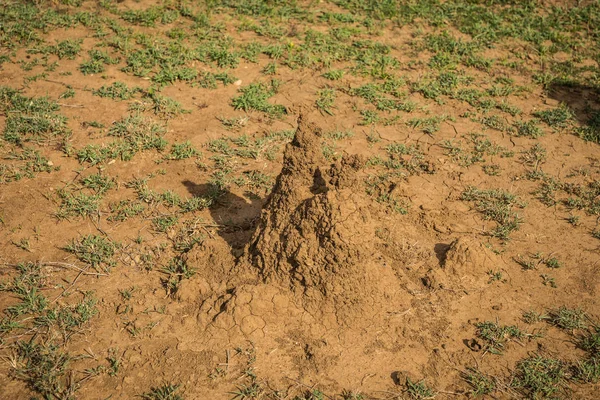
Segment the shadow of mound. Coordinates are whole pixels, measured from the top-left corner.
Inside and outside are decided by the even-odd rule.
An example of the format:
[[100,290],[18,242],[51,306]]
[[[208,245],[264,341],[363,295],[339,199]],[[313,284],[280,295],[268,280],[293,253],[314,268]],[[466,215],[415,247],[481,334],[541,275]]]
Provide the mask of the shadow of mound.
[[566,105],[572,113],[574,118],[580,125],[582,129],[578,130],[579,136],[586,140],[592,141],[600,143],[600,88],[592,86],[573,84],[569,84],[553,83],[548,89],[548,96]]
[[438,260],[440,265],[443,265],[446,259],[447,251],[451,248],[451,244],[440,243],[436,243],[434,247],[434,252]]
[[231,248],[231,252],[234,257],[239,257],[254,232],[254,228],[262,209],[264,199],[252,194],[247,195],[250,201],[227,190],[225,191],[210,184],[197,184],[190,181],[186,180],[182,182],[187,189],[189,193],[195,197],[206,199],[213,220],[218,233],[228,244]]

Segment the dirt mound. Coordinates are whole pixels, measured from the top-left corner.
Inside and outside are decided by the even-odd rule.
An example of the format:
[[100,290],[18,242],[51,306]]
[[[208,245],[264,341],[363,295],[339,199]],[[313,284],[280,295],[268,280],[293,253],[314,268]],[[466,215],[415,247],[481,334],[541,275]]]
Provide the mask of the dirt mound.
[[197,279],[182,281],[179,288],[176,293],[177,298],[181,301],[195,301],[206,297],[213,292],[223,288],[226,284],[224,277],[228,276],[235,263],[234,257],[232,256],[230,247],[225,240],[219,237],[215,237],[204,241],[193,249],[182,256],[182,260],[188,265],[192,266],[198,275]]
[[381,262],[373,259],[375,244],[375,228],[368,205],[373,203],[363,197],[362,191],[356,191],[357,175],[365,162],[358,156],[345,156],[326,170],[323,166],[327,164],[321,152],[320,129],[300,117],[295,139],[286,148],[283,167],[271,195],[262,213],[258,228],[246,250],[243,262],[256,269],[262,281],[288,287],[297,295],[301,296],[304,307],[312,314],[332,311],[345,322],[360,309],[371,310],[382,296],[386,296],[386,284],[392,283],[393,272]]
[[486,285],[489,278],[488,272],[502,269],[505,266],[503,260],[478,240],[466,237],[460,237],[452,242],[446,254],[442,264],[445,271],[445,275],[456,279],[465,289],[481,287]]

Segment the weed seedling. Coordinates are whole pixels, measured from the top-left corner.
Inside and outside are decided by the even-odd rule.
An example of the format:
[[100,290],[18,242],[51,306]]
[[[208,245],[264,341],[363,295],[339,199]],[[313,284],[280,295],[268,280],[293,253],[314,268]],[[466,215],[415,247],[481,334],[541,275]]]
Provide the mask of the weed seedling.
[[514,206],[524,208],[524,204],[520,202],[516,196],[507,192],[496,190],[480,190],[474,187],[469,187],[461,196],[461,200],[474,201],[478,211],[482,213],[485,219],[491,220],[495,221],[498,225],[491,233],[491,235],[507,241],[511,233],[519,229],[522,220],[518,214],[513,211]]
[[319,390],[318,389],[314,389],[310,391],[307,391],[301,395],[297,396],[295,396],[293,400],[325,400],[325,394]]
[[138,289],[134,286],[131,287],[126,289],[119,290],[119,294],[121,295],[122,299],[126,301],[132,299],[134,292]]
[[596,143],[600,143],[600,111],[594,111],[588,120],[586,126],[581,127],[576,131],[579,137],[580,137],[584,140]]
[[548,315],[547,321],[551,324],[562,329],[568,330],[583,329],[587,327],[586,323],[587,317],[586,313],[580,309],[570,309],[566,307],[562,306],[557,309],[551,310]]
[[600,380],[600,357],[598,356],[595,357],[591,356],[586,359],[578,361],[578,362],[574,367],[574,371],[575,379],[581,382],[586,383],[598,383]]
[[414,382],[409,378],[407,377],[405,382],[406,390],[410,399],[416,400],[420,400],[433,399],[436,395],[434,391],[426,385],[424,381]]
[[72,98],[75,96],[75,90],[69,87],[60,95],[59,94],[59,99],[63,99]]
[[79,239],[75,239],[68,245],[64,249],[69,252],[72,253],[81,261],[88,264],[97,270],[101,267],[106,271],[108,267],[113,267],[117,264],[113,258],[118,247],[118,244],[102,236],[92,235],[86,235]]
[[488,164],[486,165],[482,165],[482,171],[487,175],[492,176],[496,176],[500,175],[501,171],[501,169],[500,165],[494,164]]
[[527,324],[534,324],[548,319],[548,316],[539,313],[533,310],[530,310],[523,313],[523,318],[522,316],[523,321]]
[[248,385],[242,385],[238,386],[234,392],[230,392],[231,395],[233,395],[232,400],[242,400],[249,399],[258,398],[263,391],[262,387],[256,382],[253,382]]
[[115,202],[109,203],[109,207],[111,215],[107,216],[107,220],[110,221],[122,222],[128,219],[136,216],[142,213],[145,209],[144,205],[138,202],[131,200],[120,200],[119,202]]
[[105,126],[103,123],[96,121],[86,121],[82,122],[82,128],[87,128],[89,127],[101,129],[105,128]]
[[555,257],[549,257],[544,260],[544,264],[549,268],[556,269],[561,267],[564,265]]
[[99,209],[99,203],[102,198],[98,195],[87,195],[84,193],[71,193],[61,189],[58,193],[60,200],[59,210],[55,214],[58,219],[67,219],[74,216],[83,217],[94,215]]
[[23,96],[17,90],[4,86],[0,86],[0,110],[7,115],[4,128],[4,139],[8,142],[21,146],[26,142],[46,143],[54,139],[67,136],[71,133],[67,126],[67,119],[63,116],[56,113],[60,107],[57,103],[46,97],[31,98]]
[[542,279],[542,281],[543,285],[552,287],[553,288],[557,288],[557,285],[554,277],[552,277],[549,275],[545,274],[541,274],[540,276]]
[[505,349],[507,343],[511,340],[515,340],[517,341],[528,336],[517,327],[515,326],[502,326],[497,323],[489,321],[477,323],[475,325],[477,329],[476,335],[486,342],[485,351],[497,355],[501,355]]
[[108,86],[104,85],[98,89],[92,91],[93,94],[100,97],[110,98],[116,100],[128,100],[132,98],[136,93],[141,91],[141,88],[135,87],[130,89],[126,84],[118,81],[117,81]]
[[107,372],[109,376],[114,377],[118,375],[121,364],[121,359],[118,355],[118,349],[114,348],[108,348],[108,355],[106,359],[109,365],[108,366]]
[[528,150],[523,152],[521,158],[524,164],[533,168],[537,171],[540,165],[546,161],[547,155],[546,149],[538,143],[534,145]]
[[573,227],[576,227],[580,225],[580,216],[573,215],[569,215],[566,219],[566,221],[570,223]]
[[31,248],[30,240],[27,238],[23,238],[17,242],[13,241],[11,243],[17,247],[21,249],[26,251],[31,252],[30,246]]
[[543,122],[553,128],[563,128],[567,126],[570,120],[574,117],[571,111],[565,104],[561,104],[558,108],[547,110],[534,112],[533,115],[538,118]]
[[177,393],[181,385],[177,384],[166,384],[166,383],[158,387],[153,388],[148,392],[141,394],[140,397],[145,400],[184,400],[184,398]]
[[105,71],[106,65],[115,64],[119,63],[119,59],[110,57],[107,53],[95,49],[93,50],[89,50],[88,53],[90,58],[86,61],[79,65],[79,69],[82,74],[87,75],[99,74]]
[[364,400],[364,398],[363,394],[354,391],[344,390],[341,395],[342,400]]
[[32,389],[47,398],[65,399],[73,396],[77,388],[76,382],[72,382],[69,378],[69,368],[72,357],[69,353],[64,352],[58,345],[51,343],[42,344],[28,341],[20,341],[16,343],[16,358],[13,363],[13,376],[28,383]]
[[330,115],[334,115],[332,110],[336,97],[336,93],[334,89],[324,89],[319,91],[318,96],[319,96],[315,103],[317,108],[322,114],[324,113]]
[[96,174],[93,174],[81,179],[80,183],[81,183],[83,187],[90,189],[94,191],[96,195],[102,195],[115,186],[115,182],[113,178],[108,177],[100,173]]
[[246,115],[241,117],[226,118],[224,117],[217,117],[217,118],[223,125],[226,129],[232,130],[236,131],[244,127],[248,124],[249,119]]
[[275,75],[277,71],[277,63],[273,62],[270,62],[263,68],[261,72],[265,75]]
[[323,75],[322,76],[327,79],[332,80],[340,80],[344,75],[344,71],[342,70],[337,70],[333,69],[323,73]]
[[156,231],[161,232],[166,232],[172,227],[177,224],[178,220],[179,219],[175,216],[171,215],[165,215],[167,216],[162,216],[154,218],[152,222]]
[[514,374],[511,386],[523,393],[526,397],[534,399],[541,398],[554,398],[567,390],[567,382],[569,378],[568,366],[563,362],[557,359],[547,358],[540,355],[535,355],[518,362]]
[[589,354],[589,356],[596,359],[600,359],[600,326],[596,325],[588,329],[588,331],[584,335],[579,338],[578,342],[578,346]]
[[508,130],[509,128],[507,124],[503,118],[497,115],[488,115],[490,116],[483,117],[480,121],[483,125],[489,128],[503,132]]
[[179,144],[173,144],[171,150],[169,154],[165,155],[165,158],[171,160],[181,160],[193,157],[197,157],[200,156],[200,152],[193,148],[190,142],[186,142]]
[[240,109],[246,111],[254,110],[263,112],[273,117],[279,117],[286,113],[285,107],[281,105],[272,105],[267,100],[271,97],[276,94],[279,84],[276,80],[272,80],[270,84],[266,85],[262,83],[253,83],[239,90],[241,92],[240,96],[233,98],[231,103],[235,110]]
[[161,279],[163,285],[167,291],[167,295],[174,295],[177,291],[182,280],[190,278],[195,275],[196,271],[194,268],[188,266],[186,261],[180,257],[176,257],[171,259],[167,266],[162,269],[162,272],[167,275],[165,278]]
[[503,276],[501,271],[496,271],[491,270],[487,271],[487,273],[489,276],[488,284],[490,284],[497,281],[498,282],[504,282]]
[[542,129],[538,126],[536,120],[532,120],[528,121],[516,121],[514,125],[516,129],[516,136],[528,137],[534,139],[541,137],[543,133]]
[[463,379],[472,387],[470,394],[475,397],[488,395],[492,393],[496,390],[496,383],[495,379],[483,373],[475,368],[469,367],[462,375]]
[[423,132],[430,135],[438,131],[439,131],[441,122],[443,122],[449,119],[449,117],[442,115],[444,116],[439,116],[427,118],[418,118],[412,119],[406,124],[414,129],[418,129]]

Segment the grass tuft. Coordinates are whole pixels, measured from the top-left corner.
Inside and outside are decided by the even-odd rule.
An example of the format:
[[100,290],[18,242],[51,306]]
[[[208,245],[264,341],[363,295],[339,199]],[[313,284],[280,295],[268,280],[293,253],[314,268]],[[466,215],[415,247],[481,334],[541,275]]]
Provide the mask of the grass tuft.
[[518,340],[528,336],[517,327],[513,325],[509,326],[502,326],[495,322],[487,321],[486,322],[476,323],[475,325],[477,329],[476,335],[486,342],[484,349],[487,352],[498,355],[501,355],[506,348],[506,344],[512,340]]
[[586,321],[587,317],[586,313],[580,309],[571,309],[563,306],[553,310],[550,310],[548,314],[547,321],[551,324],[559,328],[567,330],[582,329],[587,327]]
[[184,400],[184,398],[177,393],[181,385],[177,384],[168,384],[166,383],[158,387],[153,388],[148,392],[141,394],[140,397],[145,400]]
[[426,385],[424,381],[414,382],[409,378],[407,376],[405,384],[407,393],[410,399],[415,400],[419,400],[434,399],[436,395],[434,391]]
[[469,392],[470,395],[475,397],[489,395],[494,392],[495,392],[497,387],[495,379],[483,373],[477,369],[469,367],[462,375],[463,379],[473,388]]
[[557,359],[547,358],[541,355],[535,355],[518,362],[512,379],[511,386],[519,391],[528,398],[536,399],[547,398],[559,398],[566,393],[568,388],[567,384],[569,377],[568,367],[564,362]]
[[116,260],[114,260],[114,256],[119,245],[116,243],[102,236],[92,235],[86,235],[79,239],[75,239],[63,249],[73,254],[81,261],[89,265],[94,269],[108,271],[109,268],[116,266]]
[[516,196],[510,193],[499,190],[481,190],[474,187],[470,187],[461,194],[462,200],[475,202],[475,206],[478,211],[483,214],[484,218],[490,220],[494,221],[499,225],[489,234],[504,240],[508,240],[511,233],[519,229],[519,225],[522,223],[522,219],[514,210],[515,207],[524,207],[524,204],[520,202]]
[[241,94],[237,97],[233,98],[231,103],[235,110],[253,111],[252,110],[263,112],[273,117],[279,117],[286,113],[285,107],[281,105],[276,105],[270,104],[267,100],[277,93],[279,85],[278,81],[272,80],[268,86],[262,83],[253,83],[239,90]]

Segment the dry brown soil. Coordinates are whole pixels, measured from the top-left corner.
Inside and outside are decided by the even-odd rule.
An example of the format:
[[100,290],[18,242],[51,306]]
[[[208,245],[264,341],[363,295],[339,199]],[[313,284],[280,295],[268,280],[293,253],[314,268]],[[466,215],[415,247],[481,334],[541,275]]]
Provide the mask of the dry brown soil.
[[[164,160],[154,151],[140,152],[130,161],[115,160],[100,165],[103,173],[114,178],[118,185],[107,193],[96,216],[58,220],[56,192],[99,170],[65,155],[56,142],[36,147],[60,170],[0,185],[0,275],[4,281],[15,275],[13,264],[30,261],[43,263],[48,284],[43,293],[57,304],[68,304],[92,290],[98,300],[99,313],[68,343],[69,352],[86,356],[73,361],[75,375],[105,360],[108,349],[117,349],[121,367],[115,377],[103,373],[82,383],[76,397],[83,399],[132,398],[166,382],[179,383],[186,399],[225,399],[247,382],[249,365],[265,393],[277,391],[286,399],[314,387],[333,396],[347,389],[375,398],[402,398],[406,377],[424,381],[437,392],[437,398],[466,398],[469,388],[460,375],[470,366],[505,380],[518,360],[539,351],[570,361],[582,356],[567,333],[547,324],[527,325],[522,322],[523,311],[543,311],[561,306],[584,309],[592,317],[600,310],[600,272],[599,241],[589,233],[596,228],[596,216],[576,211],[580,223],[574,227],[566,219],[573,211],[560,204],[547,208],[533,195],[539,183],[523,178],[528,169],[518,156],[538,142],[547,150],[545,173],[563,179],[583,170],[587,172],[570,179],[583,183],[599,178],[599,146],[543,125],[545,135],[535,140],[489,129],[486,137],[516,154],[513,158],[486,156],[501,168],[499,176],[486,175],[479,165],[461,166],[440,145],[445,140],[456,140],[471,132],[482,132],[482,125],[460,116],[471,107],[451,98],[441,105],[411,93],[429,115],[453,115],[457,119],[441,123],[440,131],[430,135],[403,124],[364,126],[355,107],[362,102],[340,91],[331,116],[314,108],[317,90],[330,84],[314,70],[280,68],[276,75],[283,85],[269,102],[286,106],[287,114],[275,120],[257,111],[234,111],[230,103],[240,86],[230,85],[211,90],[176,82],[161,91],[191,111],[168,121],[165,139],[170,143],[188,141],[204,154],[202,159]],[[207,143],[218,138],[245,135],[254,139],[282,129],[296,130],[294,139],[279,150],[274,160],[263,158],[236,160],[235,171],[259,171],[273,177],[274,189],[256,190],[253,195],[232,184],[213,207],[182,216],[179,224],[165,232],[155,232],[152,223],[157,207],[122,223],[107,221],[109,203],[137,196],[125,183],[155,173],[147,184],[154,191],[170,190],[184,198],[204,195],[213,170]],[[2,64],[0,84],[22,90],[23,95],[58,98],[68,84],[76,90],[76,97],[58,100],[73,132],[68,144],[77,149],[106,138],[81,123],[95,120],[107,126],[127,114],[128,102],[93,96],[89,90],[117,81],[148,88],[151,82],[119,71],[123,64],[108,66],[102,76],[79,73],[84,52],[74,60],[61,60],[58,68],[43,78],[22,87],[25,72],[15,63]],[[363,182],[373,171],[366,161],[392,142],[419,146],[426,154],[422,170],[397,181],[388,192],[410,205],[406,214],[395,212],[366,193]],[[526,205],[517,210],[523,222],[506,242],[489,236],[497,223],[483,219],[473,202],[460,200],[467,187],[502,189],[518,196]],[[116,265],[109,273],[82,275],[64,265],[86,266],[63,248],[71,241],[87,234],[101,235],[121,244]],[[176,252],[170,247],[184,220],[194,222],[192,231],[203,239],[182,256],[196,274],[183,280],[171,296],[161,283],[163,267]],[[545,331],[541,338],[510,342],[502,356],[482,352],[474,323],[485,321],[517,326],[528,332]],[[386,28],[377,40],[391,45],[406,77],[420,75],[408,62],[409,28]],[[25,383],[10,375],[10,347],[5,347],[5,361],[0,364],[0,398],[24,399],[34,395]],[[530,91],[509,100],[525,114],[557,106],[560,101],[533,84]],[[525,270],[514,260],[540,252],[561,259],[562,268]],[[230,73],[242,80],[241,87],[260,79],[267,57],[261,54],[258,64],[244,61]],[[83,50],[91,49],[95,42],[87,28],[51,30],[44,39],[83,38]],[[354,136],[337,142],[334,157],[326,159],[321,150],[326,131],[354,131]],[[598,385],[573,385],[571,398],[597,399]],[[227,130],[216,117],[248,117],[248,123],[236,131]],[[338,85],[352,88],[363,79],[347,73]],[[17,302],[12,294],[0,293],[2,309]],[[119,8],[138,8],[145,2],[124,1]],[[222,17],[232,35],[239,35],[232,20]],[[528,74],[514,76],[516,83],[530,85]],[[495,399],[515,396],[509,389],[495,393]],[[119,291],[134,287],[133,296],[125,301]],[[24,238],[30,241],[28,250],[14,245]],[[26,49],[20,49],[14,59],[27,58]],[[153,269],[146,264],[146,254],[153,254]],[[553,287],[540,276],[551,276],[557,287]],[[166,215],[177,212],[163,207],[159,211]],[[490,279],[495,272],[502,273],[499,280]],[[489,50],[489,57],[506,49]]]

